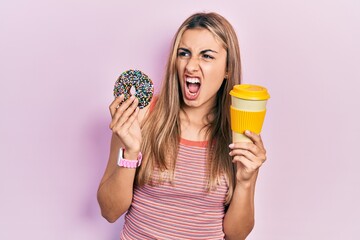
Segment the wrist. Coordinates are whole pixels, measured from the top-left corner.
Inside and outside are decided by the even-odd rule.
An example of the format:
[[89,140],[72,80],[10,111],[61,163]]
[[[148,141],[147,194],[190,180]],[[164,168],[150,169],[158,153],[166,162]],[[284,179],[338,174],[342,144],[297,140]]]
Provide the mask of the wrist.
[[123,148],[120,148],[117,162],[118,166],[126,168],[136,168],[140,166],[142,160],[142,156],[141,152],[134,152],[128,151]]
[[237,181],[236,185],[236,189],[241,190],[249,190],[253,188],[254,188],[255,184],[254,182],[250,181]]
[[[127,156],[123,156],[128,159],[133,159],[133,160],[137,159],[137,157],[140,152],[140,146],[134,146],[128,147],[130,146],[126,146],[122,147],[124,155],[125,155]],[[134,158],[129,158],[132,157]]]
[[258,171],[256,171],[253,176],[246,180],[237,180],[236,185],[237,186],[243,189],[245,189],[254,188],[256,184],[258,173]]
[[139,155],[140,151],[129,151],[124,149],[123,152],[123,158],[130,160],[137,160]]

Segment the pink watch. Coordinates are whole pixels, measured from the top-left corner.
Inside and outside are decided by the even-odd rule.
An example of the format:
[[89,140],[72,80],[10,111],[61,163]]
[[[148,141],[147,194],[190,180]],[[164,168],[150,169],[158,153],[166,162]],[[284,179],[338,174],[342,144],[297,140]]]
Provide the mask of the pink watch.
[[123,154],[125,150],[126,149],[120,148],[119,151],[117,164],[119,165],[117,166],[128,168],[136,168],[140,166],[141,164],[142,159],[142,155],[140,151],[139,154],[137,158],[137,160],[131,160],[125,159],[123,158]]

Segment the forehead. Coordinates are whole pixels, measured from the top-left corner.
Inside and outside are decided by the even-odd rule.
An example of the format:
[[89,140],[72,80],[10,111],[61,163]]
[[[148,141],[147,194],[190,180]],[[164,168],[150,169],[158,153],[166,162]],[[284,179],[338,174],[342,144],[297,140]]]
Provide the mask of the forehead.
[[197,49],[208,48],[220,50],[221,48],[225,49],[224,48],[221,43],[218,39],[213,33],[206,29],[202,28],[197,28],[193,29],[187,29],[183,34],[180,40],[180,46],[178,47],[184,47]]

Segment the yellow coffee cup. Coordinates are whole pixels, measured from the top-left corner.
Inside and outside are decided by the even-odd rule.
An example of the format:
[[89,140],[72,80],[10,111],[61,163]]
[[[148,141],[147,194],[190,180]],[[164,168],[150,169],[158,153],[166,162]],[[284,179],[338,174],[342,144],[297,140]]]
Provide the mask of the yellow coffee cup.
[[241,84],[239,85],[235,85],[230,92],[231,98],[230,114],[231,122],[231,127],[233,135],[233,142],[252,142],[249,138],[244,135],[245,130],[249,130],[258,134],[260,134],[262,128],[266,113],[266,104],[270,96],[266,88],[258,85],[246,84]]

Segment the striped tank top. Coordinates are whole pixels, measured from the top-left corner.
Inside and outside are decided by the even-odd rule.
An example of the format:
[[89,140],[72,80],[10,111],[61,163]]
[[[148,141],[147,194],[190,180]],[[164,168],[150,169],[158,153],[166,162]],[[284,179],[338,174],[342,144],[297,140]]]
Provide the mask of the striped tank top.
[[122,233],[120,239],[125,240],[138,240],[162,239],[166,240],[197,239],[215,240],[224,239],[223,225],[225,197],[228,190],[228,185],[223,175],[221,178],[220,185],[214,190],[207,192],[205,189],[208,174],[206,170],[207,159],[206,142],[197,142],[181,139],[179,147],[178,158],[176,164],[174,182],[172,186],[169,182],[154,186],[146,185],[142,187],[135,187],[131,206],[125,216],[125,221]]

